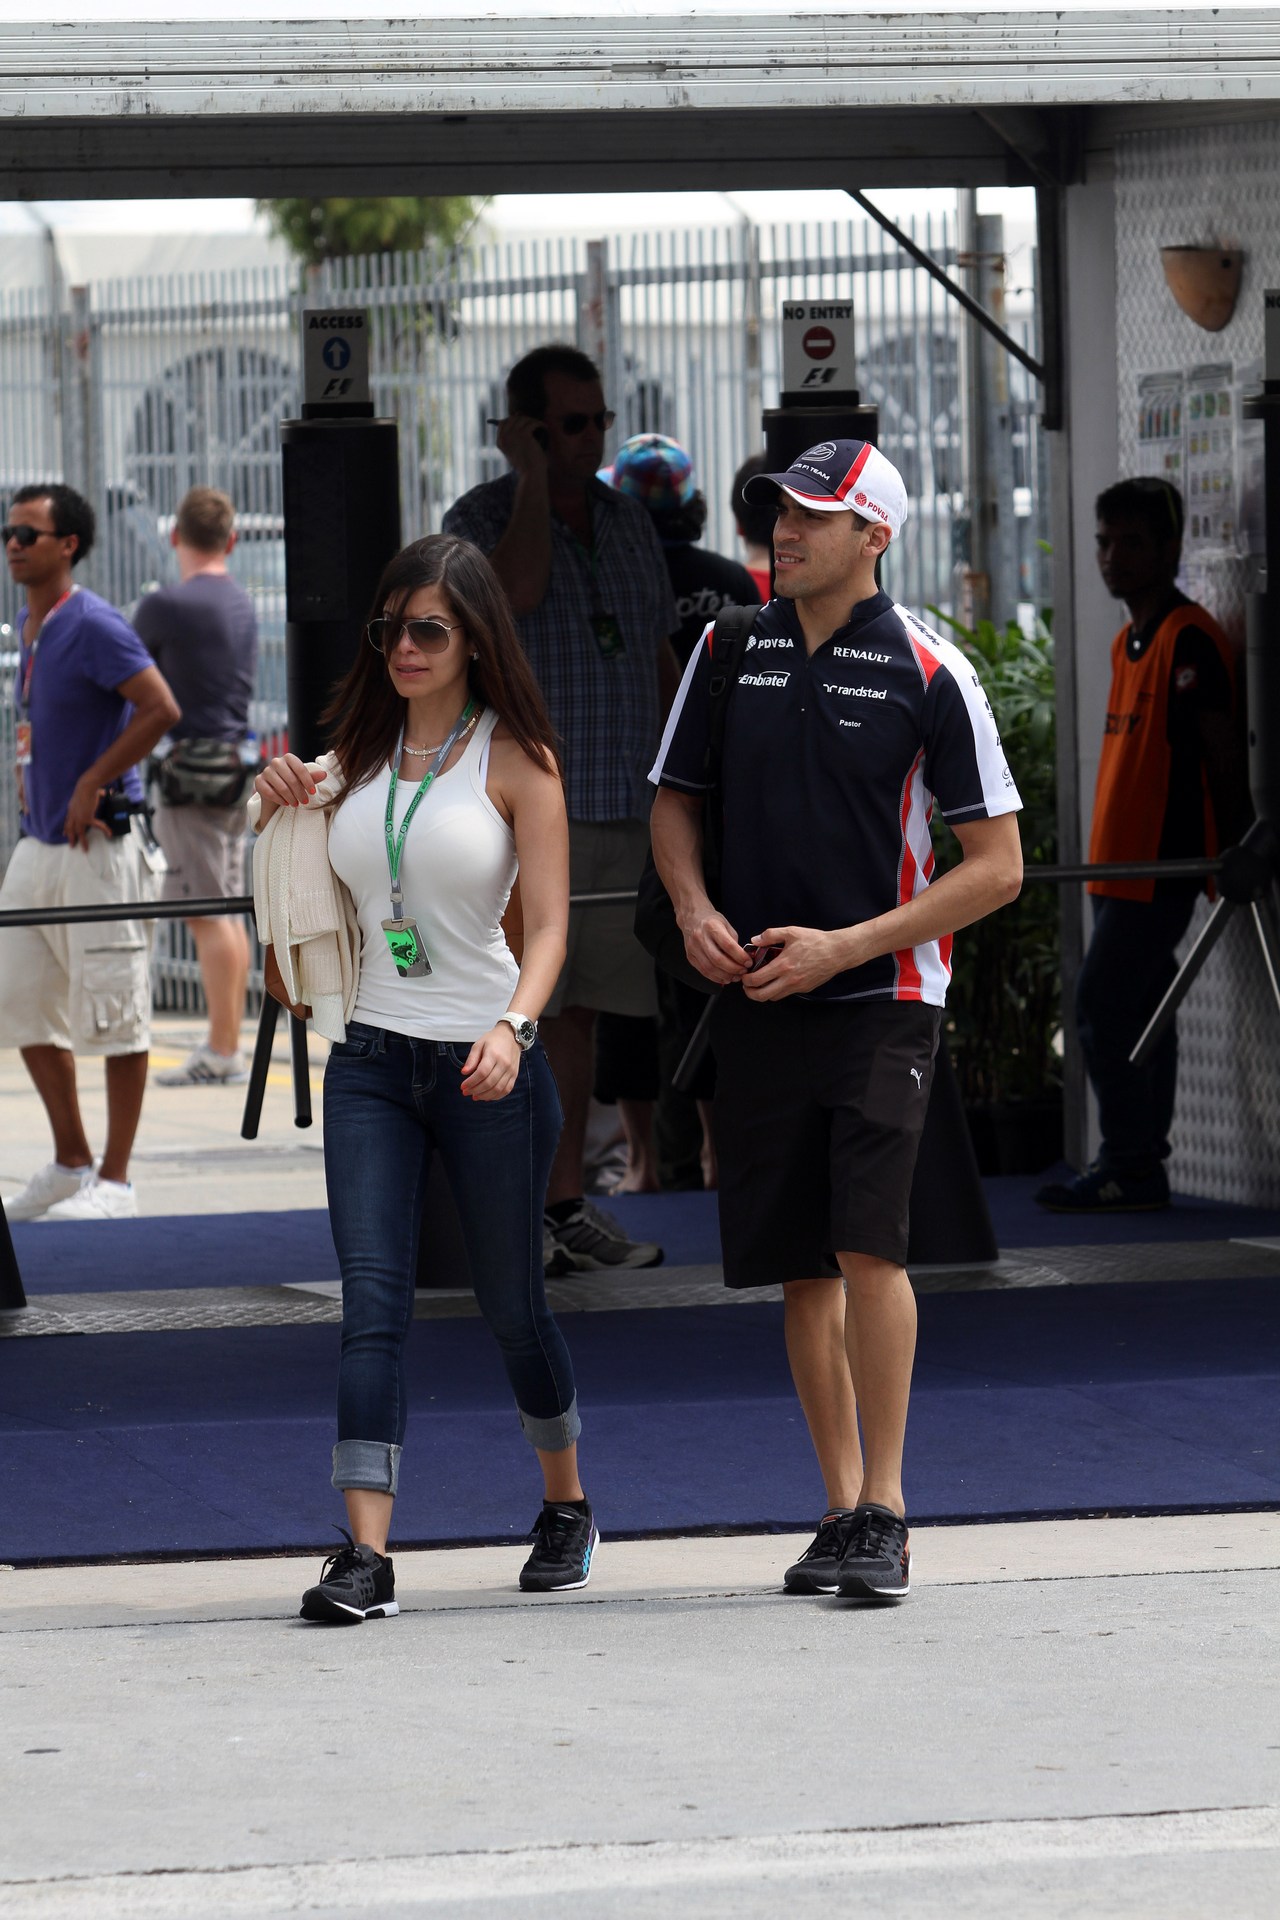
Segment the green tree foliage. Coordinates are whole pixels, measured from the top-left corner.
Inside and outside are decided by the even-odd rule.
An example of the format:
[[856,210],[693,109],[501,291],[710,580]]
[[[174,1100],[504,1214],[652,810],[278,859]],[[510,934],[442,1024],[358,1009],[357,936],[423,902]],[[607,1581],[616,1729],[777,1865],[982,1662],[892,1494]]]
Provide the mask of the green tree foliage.
[[[1061,1061],[1053,1043],[1061,1025],[1059,903],[1057,886],[1030,881],[1015,902],[956,935],[947,1008],[948,1042],[966,1103],[972,1107],[1048,1097],[1061,1085]],[[971,629],[932,606],[929,613],[950,628],[956,643],[973,664],[989,700],[1024,808],[1018,817],[1026,869],[1057,860],[1054,655],[1050,611],[1043,611],[1030,636],[1013,620],[1000,627],[985,619]],[[938,869],[954,865],[960,849],[948,830],[939,823],[934,830]]]
[[339,257],[418,250],[433,239],[452,246],[466,236],[487,202],[467,196],[438,197],[328,198],[323,199],[289,198],[258,201],[258,210],[301,261],[314,265]]

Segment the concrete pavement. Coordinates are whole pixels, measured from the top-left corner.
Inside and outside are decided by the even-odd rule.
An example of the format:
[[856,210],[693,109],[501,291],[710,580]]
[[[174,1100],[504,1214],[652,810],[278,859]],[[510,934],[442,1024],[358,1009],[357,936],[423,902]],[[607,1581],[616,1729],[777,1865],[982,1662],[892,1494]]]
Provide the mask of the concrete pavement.
[[917,1914],[1132,1915],[1271,1914],[1280,1880],[1279,1518],[1243,1515],[936,1529],[915,1539],[916,1592],[897,1609],[782,1597],[777,1576],[800,1542],[774,1537],[604,1543],[590,1589],[547,1600],[517,1593],[518,1548],[403,1555],[396,1565],[402,1617],[345,1631],[308,1628],[293,1616],[314,1563],[292,1560],[0,1572],[0,1687],[4,1695],[0,1904],[16,1917],[417,1914],[764,1916],[908,1908]]
[[[295,1558],[0,1571],[0,1910],[15,1920],[351,1915],[734,1920],[905,1910],[929,1916],[1269,1916],[1280,1906],[1279,1515],[1250,1514],[920,1530],[913,1543],[915,1592],[900,1609],[783,1597],[778,1577],[802,1542],[769,1536],[605,1543],[584,1594],[522,1597],[514,1583],[523,1550],[507,1547],[398,1556],[399,1619],[344,1631],[307,1628],[295,1609],[318,1564]],[[258,1143],[239,1140],[244,1089],[149,1089],[134,1168],[143,1215],[323,1206],[319,1079],[324,1047],[312,1041],[315,1127],[294,1129],[286,1039],[280,1035]],[[42,1116],[15,1054],[0,1052],[0,1182],[8,1193],[49,1157]],[[177,1062],[200,1033],[192,1018],[159,1021],[152,1064]],[[101,1070],[82,1061],[81,1084],[95,1143],[101,1139]]]
[[[155,1072],[180,1063],[204,1035],[204,1023],[194,1014],[167,1014],[154,1020],[151,1071],[131,1168],[142,1216],[308,1208],[325,1206],[321,1088],[328,1043],[308,1031],[314,1124],[305,1130],[295,1127],[287,1020],[279,1020],[258,1137],[251,1142],[240,1139],[245,1086],[165,1088],[156,1083]],[[16,1050],[0,1049],[0,1191],[9,1196],[52,1157],[45,1117]],[[82,1056],[77,1062],[81,1106],[93,1151],[100,1152],[106,1128],[102,1063]],[[249,1058],[256,1036],[256,1022],[243,1028],[243,1045]]]

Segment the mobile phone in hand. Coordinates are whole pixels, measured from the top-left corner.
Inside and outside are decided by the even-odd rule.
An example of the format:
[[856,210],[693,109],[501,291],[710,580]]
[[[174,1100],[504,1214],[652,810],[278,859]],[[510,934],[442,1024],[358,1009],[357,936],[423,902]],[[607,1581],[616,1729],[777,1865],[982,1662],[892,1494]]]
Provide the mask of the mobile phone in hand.
[[[533,438],[541,449],[545,452],[549,450],[550,442],[549,430],[540,425],[534,428]],[[503,423],[501,419],[490,417],[485,423],[491,426],[500,427]]]
[[750,965],[748,971],[753,973],[771,962],[782,950],[782,946],[778,944],[759,948],[751,943],[746,943],[742,949],[750,958]]

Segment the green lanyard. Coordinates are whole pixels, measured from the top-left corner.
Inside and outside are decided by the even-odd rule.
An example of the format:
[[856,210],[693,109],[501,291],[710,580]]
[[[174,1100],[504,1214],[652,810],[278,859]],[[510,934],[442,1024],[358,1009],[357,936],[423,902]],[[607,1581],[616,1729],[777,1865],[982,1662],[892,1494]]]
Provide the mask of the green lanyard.
[[599,582],[597,547],[593,522],[591,542],[587,547],[574,533],[570,536],[587,567],[589,588],[589,622],[601,657],[610,660],[626,652],[625,639],[620,622],[605,606]]
[[394,811],[398,780],[398,766],[404,742],[404,727],[400,731],[391,771],[385,819],[385,839],[391,885],[392,916],[399,921],[403,916],[404,897],[400,877],[401,858],[409,826],[422,799],[439,773],[453,748],[466,730],[476,712],[476,702],[471,700],[440,749],[430,768],[422,780],[404,818],[398,836],[394,836]]

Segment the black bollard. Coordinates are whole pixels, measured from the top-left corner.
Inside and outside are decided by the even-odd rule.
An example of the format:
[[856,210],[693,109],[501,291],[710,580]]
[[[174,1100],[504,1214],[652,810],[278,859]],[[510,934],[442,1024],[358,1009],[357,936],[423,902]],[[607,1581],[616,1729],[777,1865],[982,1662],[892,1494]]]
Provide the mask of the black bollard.
[[25,1308],[28,1304],[19,1269],[8,1223],[2,1201],[0,1201],[0,1310],[17,1310]]

